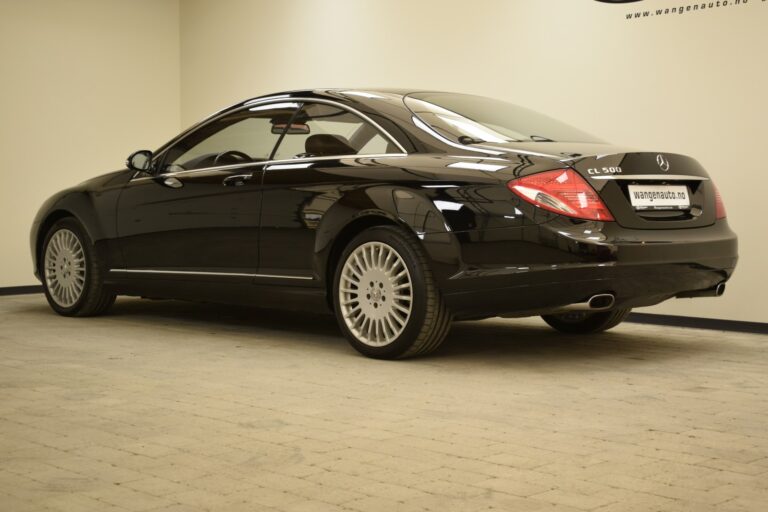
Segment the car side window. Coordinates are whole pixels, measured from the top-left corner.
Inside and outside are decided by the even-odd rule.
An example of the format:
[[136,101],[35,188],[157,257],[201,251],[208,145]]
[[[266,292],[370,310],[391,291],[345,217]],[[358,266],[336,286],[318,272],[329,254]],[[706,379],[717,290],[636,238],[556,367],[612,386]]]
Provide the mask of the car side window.
[[284,102],[279,104],[255,106],[249,109],[240,110],[203,126],[177,143],[166,152],[160,172],[173,172],[219,166],[265,161],[269,159],[276,144],[299,106],[297,102]]
[[376,127],[351,112],[335,106],[319,103],[305,103],[294,119],[282,140],[274,156],[276,160],[309,157],[375,154],[399,151]]

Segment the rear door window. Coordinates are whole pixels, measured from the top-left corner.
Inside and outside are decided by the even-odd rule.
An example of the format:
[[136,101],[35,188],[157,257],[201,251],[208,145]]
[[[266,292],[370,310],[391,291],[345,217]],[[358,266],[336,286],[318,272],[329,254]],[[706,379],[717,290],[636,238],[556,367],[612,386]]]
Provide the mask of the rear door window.
[[274,156],[276,160],[297,158],[373,154],[397,151],[393,144],[374,126],[355,114],[340,107],[321,103],[306,103],[295,117],[280,144]]

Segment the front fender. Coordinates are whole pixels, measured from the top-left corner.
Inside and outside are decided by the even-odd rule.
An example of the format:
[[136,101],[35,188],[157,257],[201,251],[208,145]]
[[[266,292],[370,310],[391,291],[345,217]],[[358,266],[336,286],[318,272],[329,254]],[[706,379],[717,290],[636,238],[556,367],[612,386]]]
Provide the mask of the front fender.
[[75,190],[67,190],[54,195],[45,202],[39,210],[33,222],[30,233],[30,248],[33,264],[33,272],[40,280],[39,258],[41,254],[42,246],[45,236],[54,222],[63,217],[75,217],[81,224],[93,242],[103,239],[103,228],[95,212],[93,201],[88,192]]
[[[39,277],[39,257],[43,239],[53,223],[60,218],[68,216],[74,217],[79,221],[94,244],[101,251],[106,245],[106,241],[116,238],[116,208],[119,194],[124,184],[130,177],[130,173],[122,170],[89,180],[82,184],[55,194],[45,201],[34,218],[30,233],[30,247],[35,275]],[[119,253],[105,252],[109,259],[120,258]]]

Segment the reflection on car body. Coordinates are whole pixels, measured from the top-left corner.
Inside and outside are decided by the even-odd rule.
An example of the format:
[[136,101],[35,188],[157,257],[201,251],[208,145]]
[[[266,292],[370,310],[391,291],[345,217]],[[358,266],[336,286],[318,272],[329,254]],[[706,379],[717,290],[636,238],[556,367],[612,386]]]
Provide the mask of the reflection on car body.
[[631,308],[649,306],[676,297],[720,296],[737,262],[737,238],[727,224],[724,205],[709,175],[697,161],[687,156],[615,147],[558,121],[511,104],[477,96],[431,91],[322,89],[283,93],[247,100],[209,117],[154,151],[138,151],[129,157],[128,168],[100,176],[54,195],[41,208],[32,226],[31,245],[35,274],[43,281],[50,306],[61,315],[84,316],[105,312],[119,294],[247,304],[303,310],[331,310],[353,347],[370,357],[397,358],[427,354],[438,347],[453,319],[539,315],[560,331],[586,333],[607,330],[623,320]]

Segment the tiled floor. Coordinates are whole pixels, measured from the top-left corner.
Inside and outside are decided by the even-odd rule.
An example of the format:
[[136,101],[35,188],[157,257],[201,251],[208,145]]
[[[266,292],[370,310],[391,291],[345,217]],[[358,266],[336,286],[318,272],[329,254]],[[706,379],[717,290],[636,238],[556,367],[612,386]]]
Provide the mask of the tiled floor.
[[380,362],[357,356],[340,336],[331,318],[226,307],[123,299],[108,317],[69,320],[52,314],[41,296],[0,297],[0,510],[11,512],[54,510],[103,512],[123,510],[314,511],[577,511],[762,511],[768,509],[768,336],[626,324],[598,338],[557,335],[538,319],[456,323],[443,349],[431,358],[399,362]]

